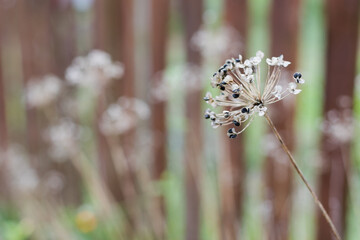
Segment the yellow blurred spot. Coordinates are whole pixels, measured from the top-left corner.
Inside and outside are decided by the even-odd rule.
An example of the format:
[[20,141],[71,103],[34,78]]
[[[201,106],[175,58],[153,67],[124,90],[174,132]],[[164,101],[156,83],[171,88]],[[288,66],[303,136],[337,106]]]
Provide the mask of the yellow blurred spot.
[[75,220],[77,228],[82,232],[84,233],[88,233],[96,229],[97,225],[97,220],[95,214],[92,212],[87,210],[83,210],[76,215],[76,220]]

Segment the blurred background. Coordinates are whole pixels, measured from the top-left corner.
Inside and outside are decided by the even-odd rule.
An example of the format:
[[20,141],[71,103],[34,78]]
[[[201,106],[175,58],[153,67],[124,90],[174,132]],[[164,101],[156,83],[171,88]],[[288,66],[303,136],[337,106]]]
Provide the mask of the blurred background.
[[332,238],[329,227],[319,212],[306,188],[294,172],[276,139],[269,130],[263,118],[258,117],[243,135],[230,141],[226,135],[226,128],[213,129],[202,117],[207,107],[202,98],[208,90],[218,95],[218,90],[211,89],[210,78],[226,59],[241,54],[245,57],[254,56],[257,50],[262,50],[266,57],[283,55],[292,64],[281,75],[288,80],[295,71],[300,71],[306,81],[300,94],[273,105],[268,110],[275,124],[328,211],[343,239],[360,240],[360,74],[358,40],[359,0],[56,0],[0,0],[0,240],[51,239],[146,239],[226,240],[239,239],[302,240],[307,239],[328,240]]

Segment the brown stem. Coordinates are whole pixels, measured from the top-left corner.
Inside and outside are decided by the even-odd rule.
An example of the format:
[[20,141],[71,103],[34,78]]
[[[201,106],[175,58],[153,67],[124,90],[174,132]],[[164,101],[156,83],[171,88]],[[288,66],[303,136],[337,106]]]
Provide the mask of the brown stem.
[[266,113],[265,117],[270,127],[273,131],[280,143],[283,149],[288,156],[292,164],[302,180],[303,181],[310,192],[316,204],[317,204],[326,220],[331,228],[332,232],[336,238],[337,240],[341,240],[341,238],[336,229],[331,219],[320,201],[310,185],[303,174],[291,153],[285,144],[282,138],[274,125],[272,121]]

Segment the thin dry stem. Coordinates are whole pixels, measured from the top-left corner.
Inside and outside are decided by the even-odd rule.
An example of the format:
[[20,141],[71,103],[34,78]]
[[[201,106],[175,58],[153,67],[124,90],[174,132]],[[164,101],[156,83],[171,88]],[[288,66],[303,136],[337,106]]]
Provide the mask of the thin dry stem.
[[317,204],[321,211],[327,222],[331,228],[332,232],[336,238],[337,240],[341,240],[341,238],[334,225],[331,219],[320,201],[310,185],[303,174],[291,153],[285,144],[282,138],[271,120],[267,114],[265,114],[265,117],[270,127],[271,128],[278,139],[284,151],[285,151],[289,158],[296,171],[299,175],[302,180],[303,181],[310,192],[316,204]]

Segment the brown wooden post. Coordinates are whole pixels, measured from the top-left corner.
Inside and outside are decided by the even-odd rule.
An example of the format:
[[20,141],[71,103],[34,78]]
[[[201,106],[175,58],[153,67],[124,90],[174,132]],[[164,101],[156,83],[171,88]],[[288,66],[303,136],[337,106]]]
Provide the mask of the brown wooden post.
[[2,60],[2,54],[3,42],[5,33],[4,24],[4,17],[8,17],[7,16],[5,7],[0,4],[0,182],[1,180],[0,189],[0,196],[2,196],[1,201],[4,195],[6,199],[9,194],[8,190],[9,191],[6,180],[7,166],[7,161],[8,139],[7,122],[6,117],[5,81],[3,74],[2,67],[3,69]]
[[[267,186],[266,193],[266,197],[271,203],[271,210],[267,224],[267,235],[269,240],[284,240],[288,239],[289,223],[291,212],[291,202],[293,170],[286,159],[286,155],[279,154],[278,156],[268,156],[266,164],[266,180]],[[297,52],[299,25],[299,10],[300,0],[273,0],[271,8],[271,56],[278,56],[282,54],[286,60],[291,61],[291,65],[282,74],[282,78],[292,79],[292,74],[296,71],[297,61]],[[295,102],[291,102],[292,98],[290,101],[283,101],[277,104],[272,108],[270,113],[274,123],[283,137],[290,150],[294,150],[294,118]]]
[[134,0],[122,0],[121,11],[121,42],[120,59],[125,66],[125,70],[123,78],[123,83],[121,87],[123,90],[123,94],[132,98],[135,94],[135,49],[134,26]]
[[[244,144],[242,134],[235,139],[229,139],[224,132],[223,139],[224,153],[220,163],[221,164],[219,173],[221,194],[221,211],[220,216],[221,224],[221,239],[227,240],[238,239],[238,234],[239,224],[241,220],[245,174]],[[230,53],[233,55],[224,56],[225,59],[234,57],[238,54],[246,55],[245,48],[246,50],[247,22],[247,0],[225,0],[224,17],[224,25],[234,31],[232,42],[240,42],[241,49],[237,49],[237,53]]]
[[238,39],[233,39],[237,41],[242,41],[243,45],[243,48],[238,51],[243,50],[240,54],[245,55],[246,46],[247,30],[248,19],[247,18],[248,16],[247,11],[248,13],[247,4],[248,6],[247,0],[225,0],[224,18],[225,22],[226,25],[231,27],[239,33],[240,38]]
[[[185,177],[186,199],[186,240],[195,240],[199,239],[200,221],[200,186],[201,172],[202,136],[201,125],[202,118],[201,105],[202,93],[200,89],[193,90],[189,89],[186,93],[186,112],[187,126],[185,144]],[[182,12],[185,31],[186,50],[187,64],[195,66],[200,66],[201,62],[201,56],[199,52],[194,50],[191,46],[191,39],[196,32],[200,29],[202,22],[203,4],[203,0],[182,0]]]
[[[170,1],[166,0],[152,0],[151,11],[151,61],[152,65],[151,67],[152,87],[163,85],[163,72],[166,66],[166,51],[168,31],[168,26],[170,6]],[[153,145],[153,176],[155,180],[161,180],[167,166],[166,149],[166,112],[166,101],[160,101],[154,100],[152,103],[152,115]],[[160,220],[161,226],[159,226],[161,232],[160,235],[164,236],[165,227],[164,222],[166,221],[165,216],[165,208],[162,196],[158,202],[161,213],[161,218]]]
[[[51,47],[49,17],[49,1],[38,1],[22,1],[18,3],[18,22],[20,34],[21,51],[22,55],[23,74],[24,86],[26,86],[30,78],[35,77],[40,77],[48,73],[54,72],[55,67],[54,60],[51,54]],[[36,111],[26,106],[27,144],[30,153],[39,154],[42,147],[40,130],[39,128],[40,120]],[[43,164],[38,167],[42,168]]]
[[7,126],[6,119],[5,99],[4,78],[2,68],[2,53],[3,43],[4,33],[5,33],[3,25],[4,25],[4,16],[6,16],[5,10],[1,4],[0,5],[0,156],[4,156],[2,154],[6,151],[8,142]]
[[[66,65],[70,64],[71,60],[75,54],[74,49],[70,47],[75,45],[72,28],[74,25],[69,17],[62,16],[59,10],[58,2],[37,0],[35,1],[24,1],[17,3],[17,21],[19,29],[22,55],[22,60],[24,88],[25,88],[30,78],[43,76],[51,73],[63,77]],[[66,203],[74,203],[79,201],[80,197],[79,185],[73,183],[78,181],[78,177],[75,170],[69,162],[59,163],[55,163],[51,161],[42,161],[43,158],[49,159],[46,155],[44,140],[42,138],[43,130],[52,123],[35,109],[31,109],[26,105],[27,129],[27,144],[30,154],[34,157],[33,166],[38,172],[41,177],[45,177],[50,170],[56,170],[65,176],[65,187],[58,194]],[[62,10],[70,12],[70,3]],[[60,21],[64,19],[70,20],[65,24]],[[57,32],[60,28],[65,29],[64,32]],[[66,43],[59,41],[60,40],[69,40]],[[67,58],[65,59],[62,54],[67,54]]]
[[[338,103],[340,97],[347,96],[353,101],[355,72],[356,68],[356,58],[358,37],[359,19],[359,1],[355,0],[346,0],[342,1],[330,0],[326,2],[327,43],[326,64],[326,80],[324,113],[333,110],[342,111]],[[349,166],[350,162],[350,158],[344,158],[344,150],[346,156],[350,156],[350,148],[349,144],[335,144],[329,145],[329,135],[323,135],[322,144],[322,165],[320,175],[320,200],[329,213],[340,235],[344,236],[345,232],[345,226],[348,188],[346,180],[346,169],[344,165]],[[332,238],[330,229],[327,223],[320,213],[318,213],[318,223],[317,240],[327,240]]]
[[[121,181],[115,169],[115,166],[111,157],[110,150],[105,138],[101,132],[99,126],[102,113],[106,110],[106,97],[104,93],[101,93],[98,97],[97,101],[95,121],[96,137],[98,156],[98,162],[100,174],[106,185],[116,200],[120,202],[124,202],[124,195],[121,189]],[[94,26],[94,48],[108,52],[113,56],[118,53],[116,52],[117,46],[111,40],[111,30],[118,31],[117,29],[121,24],[121,23],[110,21],[114,17],[110,14],[109,9],[120,11],[119,1],[115,1],[97,0],[94,9],[95,13]],[[120,94],[117,90],[116,94]],[[116,39],[120,42],[119,38]],[[116,5],[117,9],[114,9]]]
[[63,77],[66,69],[71,63],[73,59],[76,55],[76,43],[75,20],[75,14],[71,6],[71,2],[52,0],[50,3],[50,15],[48,21],[50,21],[51,41],[52,49],[52,53],[55,60],[55,68],[53,73],[60,77]]
[[121,137],[121,146],[125,153],[129,171],[122,175],[117,172],[115,168],[114,159],[111,158],[109,146],[106,139],[100,131],[98,122],[107,105],[106,99],[111,98],[115,101],[119,96],[134,97],[135,93],[135,66],[134,11],[134,0],[98,0],[95,5],[94,42],[95,48],[103,50],[111,54],[114,59],[123,63],[125,68],[124,75],[116,84],[114,89],[107,95],[103,94],[98,97],[96,113],[96,133],[100,173],[116,200],[120,202],[125,209],[126,218],[129,223],[129,228],[124,230],[129,237],[136,233],[136,216],[131,214],[130,206],[131,200],[134,196],[126,196],[127,183],[132,184],[134,188],[138,188],[134,168],[134,159],[129,159],[133,155],[135,136],[133,130],[126,134],[126,137]]
[[[71,2],[52,0],[49,4],[49,18],[45,20],[49,22],[49,34],[51,51],[51,55],[54,60],[54,68],[52,73],[62,78],[64,77],[66,69],[69,66],[76,55],[76,45],[75,22],[75,14],[72,9]],[[79,203],[81,198],[80,181],[80,177],[77,171],[71,162],[67,161],[51,167],[55,168],[64,175],[66,183],[65,187],[61,194],[67,203]]]

